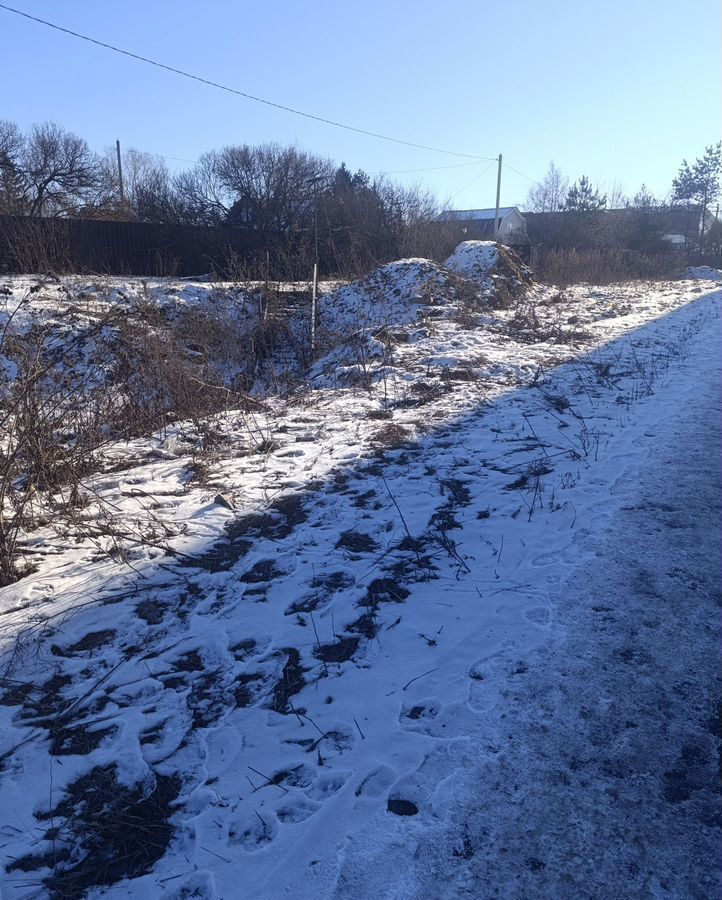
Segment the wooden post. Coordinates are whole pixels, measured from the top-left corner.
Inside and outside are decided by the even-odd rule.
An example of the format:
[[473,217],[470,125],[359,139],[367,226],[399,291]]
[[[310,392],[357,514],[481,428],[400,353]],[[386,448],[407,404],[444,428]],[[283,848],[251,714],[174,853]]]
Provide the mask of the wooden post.
[[116,140],[117,165],[118,167],[119,193],[121,206],[124,206],[124,188],[122,170],[120,141]]

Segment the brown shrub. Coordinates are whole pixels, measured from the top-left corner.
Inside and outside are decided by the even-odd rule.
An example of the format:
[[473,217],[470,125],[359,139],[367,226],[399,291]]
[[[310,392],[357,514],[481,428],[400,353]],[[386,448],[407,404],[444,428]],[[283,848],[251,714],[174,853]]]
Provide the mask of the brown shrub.
[[535,267],[535,274],[542,282],[562,286],[585,282],[596,284],[605,284],[633,280],[667,280],[677,276],[680,266],[679,259],[672,253],[648,254],[618,249],[603,250],[593,249],[582,250],[570,249],[552,249],[540,252]]

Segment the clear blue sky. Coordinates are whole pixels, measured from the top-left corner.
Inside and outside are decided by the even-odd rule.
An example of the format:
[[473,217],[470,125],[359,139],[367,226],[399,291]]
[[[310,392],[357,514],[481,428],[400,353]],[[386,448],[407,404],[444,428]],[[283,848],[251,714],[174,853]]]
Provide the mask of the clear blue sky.
[[[696,158],[721,132],[720,0],[445,0],[203,0],[6,0],[10,5],[100,39],[286,105],[411,141],[491,157],[501,152],[510,165],[534,179],[542,176],[551,159],[572,179],[583,173],[604,184],[617,180],[632,194],[643,181],[656,194],[666,193],[683,157]],[[205,150],[233,143],[287,142],[373,173],[447,166],[466,160],[400,147],[316,123],[200,85],[58,33],[0,10],[0,115],[24,126],[49,118],[85,137],[99,151],[120,139],[124,146],[192,160]],[[494,205],[495,169],[484,165],[397,175],[398,180],[422,181],[458,208]],[[522,202],[530,182],[505,169],[501,205]]]

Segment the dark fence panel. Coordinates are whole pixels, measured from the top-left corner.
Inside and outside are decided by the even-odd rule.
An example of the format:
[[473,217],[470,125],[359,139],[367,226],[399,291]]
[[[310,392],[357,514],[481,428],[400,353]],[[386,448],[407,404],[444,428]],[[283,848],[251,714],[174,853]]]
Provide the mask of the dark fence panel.
[[87,219],[48,219],[0,215],[0,273],[49,271],[64,273],[97,273],[117,275],[185,276],[226,269],[230,259],[255,260],[262,256],[261,238],[255,232],[233,229]]

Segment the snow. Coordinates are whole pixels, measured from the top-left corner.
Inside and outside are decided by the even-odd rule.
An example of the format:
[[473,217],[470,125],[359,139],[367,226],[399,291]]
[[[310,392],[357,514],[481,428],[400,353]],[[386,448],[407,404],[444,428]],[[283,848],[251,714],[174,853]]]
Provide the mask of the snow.
[[683,274],[688,278],[709,281],[722,281],[722,270],[716,269],[709,266],[693,266],[687,268]]
[[445,262],[445,267],[450,270],[469,277],[485,276],[494,268],[499,259],[499,251],[496,243],[489,241],[469,240],[458,245],[454,252]]
[[[13,679],[0,699],[0,828],[3,862],[57,850],[78,825],[55,815],[61,837],[47,840],[39,814],[56,806],[71,783],[97,766],[117,765],[119,783],[152,785],[154,776],[181,776],[170,845],[147,873],[88,894],[113,898],[424,898],[496,896],[624,896],[605,884],[603,866],[589,883],[562,881],[572,867],[538,836],[550,808],[557,835],[616,814],[612,793],[625,783],[601,781],[592,811],[588,785],[576,779],[562,794],[553,779],[555,757],[571,751],[580,720],[604,737],[610,707],[634,703],[634,685],[644,679],[642,697],[654,711],[655,671],[676,633],[671,623],[655,652],[652,621],[669,615],[639,579],[630,618],[602,635],[612,653],[618,641],[646,662],[633,679],[617,668],[594,686],[589,595],[612,594],[591,605],[622,607],[626,564],[632,550],[624,532],[639,486],[684,513],[688,487],[651,478],[658,453],[672,454],[711,414],[698,397],[719,369],[720,287],[713,279],[540,290],[515,310],[463,311],[455,301],[428,315],[449,276],[425,260],[394,262],[360,285],[338,287],[321,299],[320,317],[327,336],[362,332],[358,342],[332,345],[310,372],[308,390],[251,414],[231,410],[211,422],[221,440],[201,485],[188,479],[196,447],[191,424],[109,447],[107,470],[94,477],[94,488],[126,522],[163,522],[161,547],[134,546],[127,562],[98,553],[94,541],[41,528],[28,537],[26,551],[37,571],[0,592],[0,642]],[[48,753],[54,726],[39,712],[45,702],[70,730],[108,732],[71,752]],[[0,873],[2,900],[24,896],[50,869]],[[490,263],[489,244],[474,242],[458,262],[465,276]],[[654,551],[652,521],[634,526],[650,532],[642,551],[654,578],[667,566],[667,551]],[[709,836],[693,824],[688,846],[708,854]],[[201,302],[201,283],[175,295],[183,303]],[[639,879],[661,863],[638,852]],[[698,619],[671,619],[690,629],[709,624],[702,609]],[[705,505],[702,531],[715,533],[714,511]],[[649,714],[640,733],[652,740],[657,721]],[[673,834],[673,810],[654,807],[666,825]],[[122,293],[142,298],[143,286],[128,282]],[[50,678],[69,675],[51,698]],[[668,758],[683,750],[675,730]],[[222,491],[236,512],[212,501]],[[643,787],[646,772],[636,769],[630,779]],[[574,844],[575,858],[594,851]],[[644,811],[647,794],[631,795]],[[672,674],[684,678],[684,658]],[[392,336],[368,333],[383,325]]]
[[338,287],[322,296],[319,306],[319,332],[326,335],[325,340],[331,344],[341,336],[368,328],[377,328],[384,325],[400,325],[415,321],[418,317],[424,294],[435,288],[443,287],[449,277],[435,264],[429,260],[411,258],[390,263],[379,268],[361,281]]

